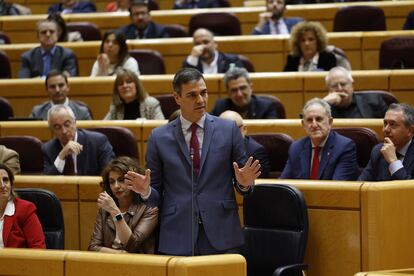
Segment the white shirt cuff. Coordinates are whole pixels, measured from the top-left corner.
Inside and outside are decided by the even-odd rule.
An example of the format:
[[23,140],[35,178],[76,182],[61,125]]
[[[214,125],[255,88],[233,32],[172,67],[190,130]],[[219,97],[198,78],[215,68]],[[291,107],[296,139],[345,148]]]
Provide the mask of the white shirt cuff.
[[151,190],[152,190],[150,187],[149,192],[146,196],[145,194],[145,196],[141,195],[142,200],[148,200],[151,194]]
[[395,161],[388,165],[390,166],[388,168],[390,173],[392,175],[399,170],[404,167],[401,160],[397,160]]
[[64,168],[65,164],[65,160],[61,160],[59,157],[58,155],[54,162],[54,164],[57,170],[61,173],[63,173]]

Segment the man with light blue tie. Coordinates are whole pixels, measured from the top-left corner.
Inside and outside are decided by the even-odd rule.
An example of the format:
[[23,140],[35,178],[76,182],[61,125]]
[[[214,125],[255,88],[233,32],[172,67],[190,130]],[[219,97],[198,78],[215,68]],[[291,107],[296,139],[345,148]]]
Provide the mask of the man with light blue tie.
[[289,34],[293,26],[300,22],[304,20],[299,17],[283,17],[286,7],[285,0],[266,0],[266,12],[260,13],[259,16],[259,21],[255,27],[252,32],[253,35],[272,34]]
[[129,171],[125,176],[125,182],[149,204],[160,205],[160,218],[159,252],[170,255],[200,255],[230,253],[236,253],[244,241],[242,234],[234,188],[242,195],[250,193],[253,189],[254,181],[260,174],[260,164],[251,157],[246,161],[243,139],[235,122],[210,115],[206,112],[208,97],[207,88],[203,76],[197,69],[185,68],[177,72],[173,80],[174,96],[182,114],[167,125],[154,129],[148,141],[146,160],[147,168],[145,176]]
[[32,49],[22,54],[21,59],[21,66],[17,76],[21,78],[46,77],[50,70],[53,69],[59,70],[68,76],[77,76],[77,64],[76,57],[72,51],[72,50],[56,45],[58,38],[58,27],[55,21],[45,19],[47,20],[42,20],[37,23],[37,36],[41,46]]

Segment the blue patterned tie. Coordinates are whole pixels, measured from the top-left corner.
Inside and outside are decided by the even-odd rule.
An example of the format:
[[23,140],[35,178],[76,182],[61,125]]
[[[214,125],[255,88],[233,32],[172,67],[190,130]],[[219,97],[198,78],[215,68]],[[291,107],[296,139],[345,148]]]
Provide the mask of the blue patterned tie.
[[43,72],[42,76],[47,76],[51,68],[51,64],[52,56],[50,52],[48,51],[43,54]]

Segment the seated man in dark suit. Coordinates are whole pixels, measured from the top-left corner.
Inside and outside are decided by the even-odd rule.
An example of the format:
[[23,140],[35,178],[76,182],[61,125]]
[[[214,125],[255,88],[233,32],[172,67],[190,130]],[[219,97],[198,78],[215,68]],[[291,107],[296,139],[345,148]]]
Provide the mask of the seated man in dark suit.
[[21,78],[45,77],[52,68],[63,72],[68,76],[77,76],[77,64],[76,57],[71,50],[55,44],[58,42],[58,27],[56,21],[45,19],[47,20],[42,20],[37,23],[37,37],[41,45],[23,53],[21,57],[21,66],[17,76]]
[[359,93],[360,94],[354,94],[353,79],[350,71],[342,67],[334,67],[329,72],[325,79],[327,88],[328,88],[329,92],[324,98],[331,106],[332,116],[335,118],[383,118],[388,107],[384,100],[380,95]]
[[47,76],[45,80],[45,85],[46,91],[51,101],[47,101],[39,105],[34,106],[30,115],[28,116],[31,118],[35,118],[43,120],[47,120],[48,112],[50,108],[54,105],[62,104],[70,107],[75,115],[77,120],[92,120],[91,115],[87,107],[79,104],[69,99],[67,95],[70,89],[68,81],[67,76],[59,71],[55,70],[51,70]]
[[256,26],[253,30],[252,35],[272,34],[290,34],[292,27],[299,22],[303,21],[303,19],[299,17],[283,17],[286,7],[285,0],[266,0],[266,12],[260,13],[259,16],[259,21]]
[[55,137],[54,139],[50,140],[42,146],[42,150],[44,158],[44,173],[51,175],[100,175],[102,170],[115,156],[110,143],[105,135],[97,132],[77,129],[75,116],[69,106],[62,105],[53,105],[48,112],[48,124]]
[[228,71],[231,64],[238,67],[244,67],[241,61],[237,55],[224,53],[217,51],[217,44],[215,40],[212,32],[204,28],[200,28],[195,31],[193,35],[193,43],[194,45],[190,54],[183,63],[183,68],[194,68],[205,74],[209,74],[224,73]]
[[260,177],[267,178],[270,168],[270,163],[268,154],[263,146],[255,141],[255,140],[247,135],[247,126],[243,124],[243,120],[239,113],[229,110],[227,110],[220,114],[220,118],[231,120],[236,122],[236,124],[239,128],[243,138],[247,156],[253,156],[254,160],[259,160],[261,167],[260,166],[261,173]]
[[278,118],[278,116],[275,103],[266,98],[253,95],[252,86],[247,69],[235,67],[227,71],[224,77],[224,81],[229,97],[224,99],[218,99],[211,113],[212,115],[219,116],[223,111],[230,110],[238,112],[244,119],[267,119]]
[[413,141],[414,131],[414,108],[406,104],[397,104],[393,103],[389,108],[385,115],[383,128],[384,138],[384,143],[377,144],[372,150],[370,160],[358,179],[362,181],[379,181],[398,180],[413,179],[414,173],[414,145]]
[[76,13],[87,13],[96,12],[96,8],[95,4],[91,1],[87,1],[67,0],[60,0],[60,2],[51,5],[48,10],[48,14],[55,12],[60,12],[61,14]]
[[221,7],[220,2],[217,0],[176,0],[174,5],[173,9],[185,9],[204,8],[214,8]]
[[333,120],[331,116],[330,106],[324,100],[317,98],[313,98],[306,103],[303,109],[303,115],[302,124],[308,136],[294,142],[289,149],[289,157],[285,167],[280,178],[285,179],[344,180],[356,180],[358,173],[358,167],[356,157],[356,147],[353,141],[331,130]]
[[149,7],[149,0],[131,0],[129,10],[130,18],[132,23],[128,25],[122,27],[118,30],[123,33],[127,39],[133,39],[156,38],[163,38],[168,37],[168,34],[163,26],[156,24],[151,21],[151,17]]

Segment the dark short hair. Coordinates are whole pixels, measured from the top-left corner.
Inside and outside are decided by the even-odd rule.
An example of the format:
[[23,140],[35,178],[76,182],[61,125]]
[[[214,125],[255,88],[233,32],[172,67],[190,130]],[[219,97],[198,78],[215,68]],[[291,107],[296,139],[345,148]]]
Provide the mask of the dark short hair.
[[[112,171],[118,171],[122,175],[126,174],[129,171],[133,171],[142,175],[145,175],[145,170],[138,165],[138,161],[130,157],[126,156],[121,156],[114,159],[109,163],[106,166],[103,170],[101,175],[102,179],[101,185],[104,190],[112,197],[118,207],[119,205],[117,198],[114,196],[110,187],[109,178],[109,173]],[[134,195],[134,200],[138,200],[139,196],[135,192],[131,191]]]
[[408,127],[414,125],[414,108],[410,105],[406,103],[392,103],[389,107],[387,111],[392,110],[399,110],[403,112],[404,121],[404,125]]
[[56,11],[49,14],[47,18],[48,20],[52,20],[55,21],[58,27],[59,29],[60,27],[61,32],[60,37],[59,35],[58,40],[59,42],[63,42],[68,41],[68,33],[66,24],[60,13],[61,12]]
[[0,163],[0,170],[2,169],[6,171],[8,175],[11,187],[10,195],[12,198],[13,199],[18,196],[16,194],[14,191],[13,186],[14,180],[14,176],[13,172],[6,164]]
[[53,70],[50,70],[45,79],[45,84],[46,90],[48,87],[48,82],[49,78],[57,76],[62,76],[65,80],[66,84],[68,84],[68,80],[67,75],[62,72],[61,71],[56,69],[51,69]]
[[116,68],[122,65],[127,58],[129,57],[128,48],[126,42],[126,38],[124,34],[116,30],[109,30],[104,33],[103,38],[101,42],[100,49],[100,53],[104,53],[104,44],[106,40],[111,34],[115,34],[115,39],[119,46],[118,61],[114,68]]
[[188,83],[192,81],[198,81],[201,79],[205,80],[204,79],[203,74],[199,71],[197,69],[191,68],[181,68],[175,75],[173,81],[173,89],[176,94],[181,95],[181,91],[182,85]]
[[129,12],[131,12],[131,7],[136,6],[144,6],[148,8],[149,11],[149,0],[130,0]]

